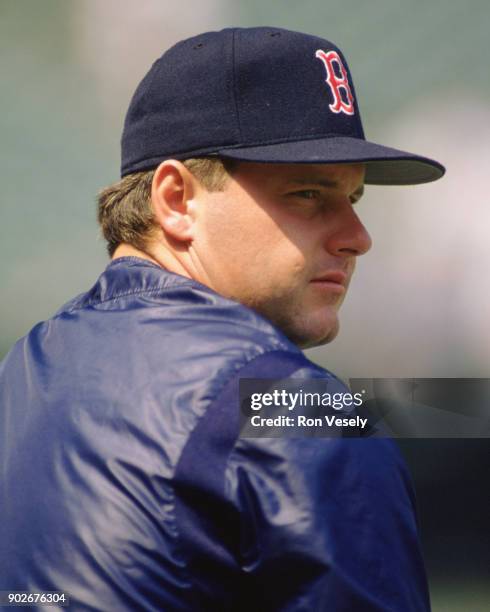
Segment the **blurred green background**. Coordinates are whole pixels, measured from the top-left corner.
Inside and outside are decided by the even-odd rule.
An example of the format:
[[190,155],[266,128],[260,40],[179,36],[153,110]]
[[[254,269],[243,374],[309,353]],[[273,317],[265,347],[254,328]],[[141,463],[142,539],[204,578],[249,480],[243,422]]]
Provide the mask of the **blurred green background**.
[[[89,287],[108,261],[95,221],[95,193],[118,178],[120,132],[127,104],[136,85],[156,57],[177,40],[207,30],[229,26],[272,25],[305,31],[332,39],[344,50],[352,70],[368,138],[435,158],[447,166],[447,176],[436,184],[406,188],[369,186],[359,211],[374,239],[374,249],[362,259],[342,313],[340,337],[332,345],[309,351],[311,358],[344,377],[489,377],[490,346],[488,265],[490,261],[490,206],[487,174],[490,162],[490,99],[489,58],[490,2],[482,0],[461,3],[439,0],[373,0],[363,3],[349,0],[322,2],[205,0],[176,3],[165,0],[19,0],[0,0],[0,143],[1,200],[0,205],[0,357],[39,320],[50,316],[65,301]],[[490,610],[488,545],[488,459],[490,447],[486,440],[414,440],[401,443],[417,485],[423,541],[429,570],[434,611],[441,612]]]

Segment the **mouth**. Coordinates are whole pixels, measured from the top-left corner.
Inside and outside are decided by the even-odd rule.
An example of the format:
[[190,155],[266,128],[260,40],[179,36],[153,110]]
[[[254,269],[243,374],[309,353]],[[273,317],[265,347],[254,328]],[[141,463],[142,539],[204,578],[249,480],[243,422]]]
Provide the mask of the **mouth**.
[[343,293],[346,291],[348,282],[348,275],[344,272],[339,270],[326,273],[314,278],[310,281],[311,284],[319,288],[339,293]]

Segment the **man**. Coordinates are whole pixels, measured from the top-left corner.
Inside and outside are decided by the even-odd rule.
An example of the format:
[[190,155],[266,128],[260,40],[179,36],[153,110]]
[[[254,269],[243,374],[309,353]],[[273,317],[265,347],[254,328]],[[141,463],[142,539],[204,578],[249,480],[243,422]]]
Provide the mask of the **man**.
[[411,488],[406,469],[393,443],[387,439],[240,438],[238,384],[240,379],[324,378],[336,389],[346,389],[334,376],[310,362],[299,349],[331,341],[338,332],[338,314],[358,257],[370,248],[370,237],[353,209],[366,184],[411,184],[436,180],[445,171],[437,162],[365,141],[352,81],[340,49],[324,39],[273,28],[251,28],[209,33],[181,42],[157,60],[136,91],[127,113],[122,142],[122,181],[101,192],[98,215],[113,260],[92,289],[64,306],[54,318],[35,327],[10,353],[1,369],[1,459],[0,590],[64,591],[75,610],[251,610],[416,611],[429,609],[426,581],[418,541]]

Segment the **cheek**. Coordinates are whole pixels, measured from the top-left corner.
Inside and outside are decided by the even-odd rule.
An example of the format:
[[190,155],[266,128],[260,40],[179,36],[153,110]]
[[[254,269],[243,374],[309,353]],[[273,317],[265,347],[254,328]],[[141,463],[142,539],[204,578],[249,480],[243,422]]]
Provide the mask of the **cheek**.
[[253,203],[228,200],[224,202],[218,200],[217,205],[212,208],[204,218],[203,229],[203,237],[210,255],[218,253],[223,264],[232,267],[244,266],[244,263],[254,267],[263,266],[265,270],[276,258],[274,254],[280,251],[283,236],[272,219],[259,207]]
[[200,221],[203,239],[211,246],[222,250],[239,251],[239,247],[250,242],[251,234],[256,224],[251,208],[236,195],[224,192],[210,193],[202,208],[202,212]]
[[304,279],[308,271],[308,239],[298,240],[304,237],[302,231],[295,237],[292,226],[289,230],[279,229],[279,222],[282,229],[288,224],[283,220],[274,219],[255,203],[238,197],[234,199],[222,194],[212,194],[213,198],[207,204],[206,214],[203,215],[199,257],[210,276],[214,286],[224,293],[242,301],[260,301],[287,296],[291,297],[298,291],[304,288]]
[[286,240],[281,240],[272,245],[268,243],[266,252],[250,254],[252,263],[248,269],[253,273],[252,284],[256,299],[265,302],[277,305],[275,307],[285,311],[294,306],[304,293],[305,285],[305,260],[302,253],[296,249],[295,245]]

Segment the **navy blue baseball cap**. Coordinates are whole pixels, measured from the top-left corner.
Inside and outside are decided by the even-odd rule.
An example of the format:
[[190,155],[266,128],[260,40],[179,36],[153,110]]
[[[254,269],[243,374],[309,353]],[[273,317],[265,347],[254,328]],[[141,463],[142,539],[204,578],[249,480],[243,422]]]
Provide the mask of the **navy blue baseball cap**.
[[348,66],[340,49],[327,40],[307,34],[270,27],[224,29],[218,32],[208,32],[177,43],[156,61],[135,91],[126,116],[122,138],[121,176],[157,167],[163,160],[216,156],[236,160],[267,163],[366,163],[366,184],[418,184],[436,180],[444,174],[445,168],[435,160],[374,143],[365,139],[355,90]]

